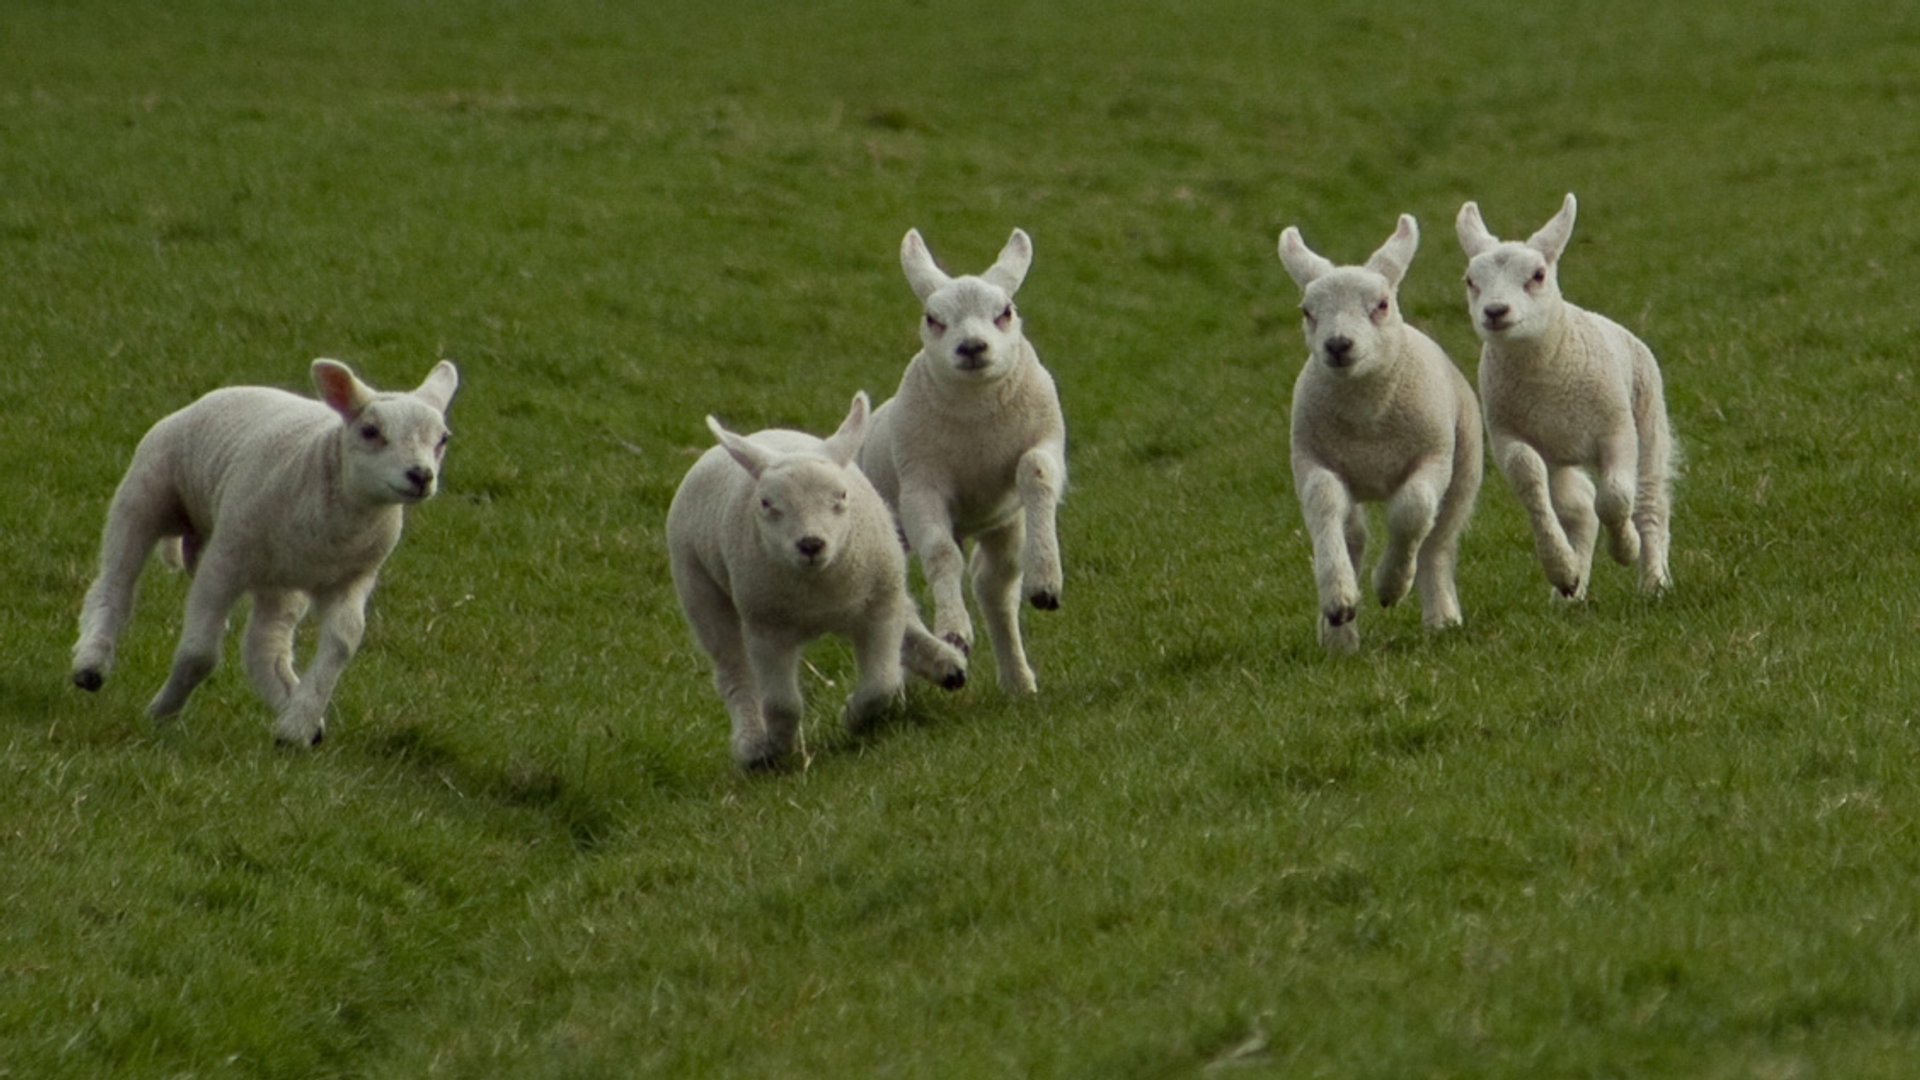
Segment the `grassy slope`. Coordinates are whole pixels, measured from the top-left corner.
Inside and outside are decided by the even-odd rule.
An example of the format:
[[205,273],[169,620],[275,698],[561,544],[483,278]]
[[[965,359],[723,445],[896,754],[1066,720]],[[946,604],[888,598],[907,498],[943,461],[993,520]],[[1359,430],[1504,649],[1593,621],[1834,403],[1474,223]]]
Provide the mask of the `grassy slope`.
[[[696,15],[565,4],[169,5],[171,12],[26,0],[0,15],[0,406],[0,566],[0,1076],[1191,1075],[1222,1053],[1280,1075],[1902,1076],[1917,1049],[1913,662],[1910,318],[1919,27],[1885,5],[1766,5],[1694,14],[1656,5],[1413,5],[1364,17],[1217,1],[1160,9],[742,4]],[[983,267],[1015,223],[1038,244],[1022,312],[1062,387],[1074,436],[1067,608],[1028,619],[1041,697],[915,692],[910,719],[857,746],[831,729],[845,652],[817,650],[808,769],[741,779],[725,764],[725,722],[673,607],[657,530],[709,410],[742,427],[831,424],[855,387],[887,392],[912,346],[913,305],[892,256],[910,223],[954,269]],[[1404,209],[1427,227],[1402,303],[1470,370],[1451,213],[1476,197],[1496,232],[1524,235],[1574,189],[1584,213],[1561,282],[1571,297],[1637,327],[1661,356],[1688,462],[1676,523],[1677,595],[1649,605],[1604,566],[1587,610],[1550,608],[1513,499],[1491,476],[1464,552],[1465,631],[1429,640],[1410,609],[1363,614],[1364,654],[1331,662],[1314,645],[1307,554],[1284,469],[1284,400],[1302,348],[1272,238],[1290,222],[1337,259],[1370,252]],[[232,665],[167,729],[140,720],[177,626],[180,582],[154,574],[109,688],[85,699],[59,681],[105,498],[144,426],[218,383],[301,385],[310,356],[340,355],[386,386],[417,380],[442,352],[464,363],[448,494],[414,514],[318,754],[280,755]]]

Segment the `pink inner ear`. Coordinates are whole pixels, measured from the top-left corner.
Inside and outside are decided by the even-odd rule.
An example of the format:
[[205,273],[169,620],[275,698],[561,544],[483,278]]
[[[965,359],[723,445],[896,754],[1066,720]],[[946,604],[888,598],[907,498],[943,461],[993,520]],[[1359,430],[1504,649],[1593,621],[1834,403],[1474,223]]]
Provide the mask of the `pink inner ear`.
[[354,377],[343,369],[331,367],[319,367],[316,375],[323,402],[340,413],[350,415],[358,411],[359,397]]

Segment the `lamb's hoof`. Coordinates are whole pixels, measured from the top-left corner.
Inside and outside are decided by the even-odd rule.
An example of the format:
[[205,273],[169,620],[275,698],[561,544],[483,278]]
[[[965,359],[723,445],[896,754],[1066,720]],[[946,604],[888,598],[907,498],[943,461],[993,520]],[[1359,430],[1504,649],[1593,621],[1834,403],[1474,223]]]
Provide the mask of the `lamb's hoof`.
[[1578,601],[1581,597],[1581,582],[1577,579],[1568,586],[1556,586],[1556,594],[1560,600],[1569,602]]
[[942,635],[942,639],[960,652],[963,658],[970,658],[970,643],[956,633],[949,632]]
[[941,679],[938,685],[945,691],[957,691],[963,688],[967,681],[967,674],[964,668],[957,668]]
[[1060,606],[1060,598],[1057,593],[1043,590],[1032,594],[1028,599],[1034,608],[1048,611],[1057,610]]
[[1356,616],[1356,609],[1351,606],[1345,606],[1324,612],[1325,619],[1329,627],[1337,628],[1352,622]]
[[88,668],[74,671],[71,677],[74,685],[80,689],[90,692],[98,691],[104,683],[104,676],[96,669]]

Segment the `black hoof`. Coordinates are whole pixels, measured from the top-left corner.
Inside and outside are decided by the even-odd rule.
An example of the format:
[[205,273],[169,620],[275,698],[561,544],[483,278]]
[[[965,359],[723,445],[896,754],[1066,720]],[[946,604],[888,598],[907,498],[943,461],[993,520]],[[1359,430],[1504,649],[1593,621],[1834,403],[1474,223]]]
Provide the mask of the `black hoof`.
[[938,686],[947,691],[956,691],[961,689],[966,685],[967,677],[965,670],[957,670],[941,680]]
[[1052,611],[1058,609],[1060,605],[1060,598],[1056,593],[1043,591],[1035,593],[1029,598],[1030,602],[1036,609]]
[[83,669],[72,673],[72,681],[75,686],[85,691],[92,692],[97,691],[103,685],[104,679],[101,673],[95,669]]
[[1577,580],[1569,587],[1557,588],[1560,595],[1567,599],[1573,599],[1578,593],[1580,584]]
[[1325,612],[1324,616],[1329,626],[1334,627],[1340,627],[1354,620],[1356,613],[1354,607],[1348,606]]

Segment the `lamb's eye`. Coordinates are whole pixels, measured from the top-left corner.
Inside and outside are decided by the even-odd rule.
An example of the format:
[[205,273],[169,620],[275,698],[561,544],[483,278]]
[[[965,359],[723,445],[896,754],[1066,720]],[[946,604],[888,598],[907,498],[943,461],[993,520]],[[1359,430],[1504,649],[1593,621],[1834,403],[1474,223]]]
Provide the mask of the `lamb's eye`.
[[450,437],[450,433],[441,436],[436,445],[435,449],[436,453],[443,453],[448,444]]
[[360,436],[365,440],[370,442],[379,441],[382,436],[381,431],[377,425],[369,423],[362,425],[359,429]]
[[1304,306],[1299,308],[1305,324],[1308,328],[1312,328],[1317,323],[1313,313]]
[[1537,268],[1534,272],[1530,280],[1529,284],[1535,286],[1543,284],[1545,279],[1545,275],[1544,268]]
[[932,315],[928,313],[925,317],[925,323],[928,329],[936,333],[943,333],[946,329],[946,325]]
[[1013,316],[1013,308],[1010,303],[994,320],[996,326],[1004,331],[1007,328]]
[[1381,298],[1374,307],[1373,314],[1376,319],[1383,318],[1387,313],[1389,309],[1389,301],[1385,298]]

